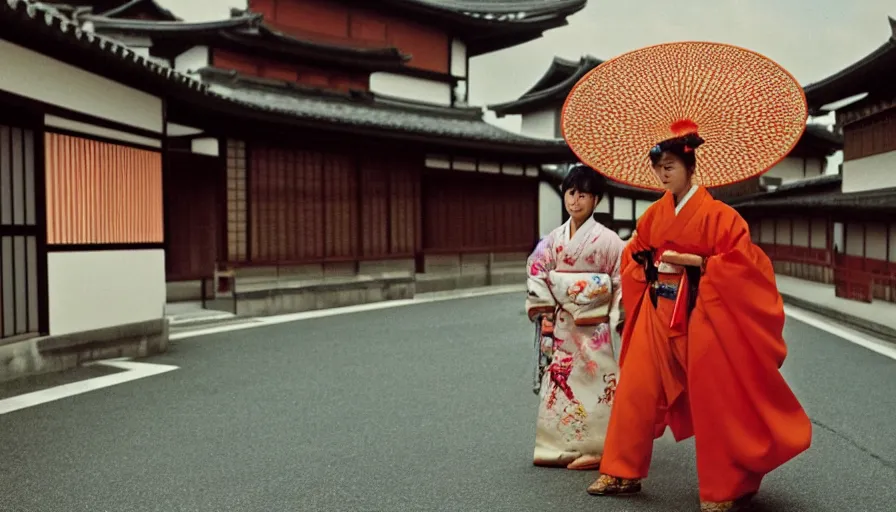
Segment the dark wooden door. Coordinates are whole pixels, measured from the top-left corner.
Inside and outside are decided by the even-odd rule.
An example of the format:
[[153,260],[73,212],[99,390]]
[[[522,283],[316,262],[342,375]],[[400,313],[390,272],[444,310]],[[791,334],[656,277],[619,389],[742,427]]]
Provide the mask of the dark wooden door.
[[223,224],[223,197],[225,170],[224,161],[216,157],[185,152],[171,151],[164,176],[164,190],[167,240],[166,269],[166,280],[170,282],[200,279],[213,277],[222,240]]
[[45,334],[48,330],[47,310],[45,232],[43,221],[43,189],[42,170],[38,157],[42,147],[39,131],[0,124],[0,339],[16,339]]

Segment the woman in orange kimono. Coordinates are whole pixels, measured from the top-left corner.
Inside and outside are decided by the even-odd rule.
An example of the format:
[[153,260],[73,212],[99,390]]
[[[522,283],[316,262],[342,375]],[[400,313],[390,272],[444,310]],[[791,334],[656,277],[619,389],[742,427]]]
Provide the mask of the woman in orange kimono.
[[[756,176],[786,156],[802,134],[806,118],[805,99],[797,82],[780,67],[753,52],[711,43],[671,43],[627,54],[597,68],[577,85],[564,108],[564,134],[580,158],[594,168],[631,185],[662,189],[666,193],[642,215],[621,259],[622,302],[626,317],[620,359],[620,373],[599,476],[587,491],[595,496],[638,493],[650,467],[653,442],[669,426],[678,442],[694,435],[702,512],[740,510],[759,489],[764,476],[810,447],[811,422],[779,371],[788,352],[782,336],[785,317],[771,261],[753,242],[746,223],[735,210],[711,197],[704,185],[723,185]],[[672,108],[639,109],[642,124],[627,122],[638,134],[621,143],[613,121],[626,115],[608,102],[640,97],[645,104],[652,102]],[[581,121],[583,110],[603,109],[602,129]],[[661,80],[637,80],[637,76],[654,76],[662,70],[678,80],[672,88]],[[765,133],[750,139],[750,124],[765,124]],[[625,79],[626,89],[613,96],[608,85]],[[640,145],[643,157],[624,161]],[[608,153],[616,143],[616,161]],[[750,95],[738,94],[748,86]],[[749,73],[762,73],[762,81]]]

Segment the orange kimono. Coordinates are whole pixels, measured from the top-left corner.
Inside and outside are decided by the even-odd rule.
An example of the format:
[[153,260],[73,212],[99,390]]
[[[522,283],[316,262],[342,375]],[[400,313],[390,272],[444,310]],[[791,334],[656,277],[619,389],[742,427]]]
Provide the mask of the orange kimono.
[[[671,193],[667,193],[644,213],[622,257],[622,299],[627,318],[620,357],[620,374],[600,472],[619,478],[638,479],[647,477],[654,440],[669,426],[678,441],[695,436],[701,501],[717,502],[733,500],[758,491],[762,477],[810,447],[812,424],[780,372],[787,350],[782,335],[785,317],[772,266],[766,254],[752,243],[746,222],[731,207],[713,199],[704,187],[698,187],[677,213]],[[671,327],[676,301],[680,310],[688,305],[671,292],[681,281],[681,275],[653,274],[664,250],[696,254],[705,258],[704,272],[679,289],[692,289],[692,301],[681,322]],[[667,285],[661,292],[650,280]]]

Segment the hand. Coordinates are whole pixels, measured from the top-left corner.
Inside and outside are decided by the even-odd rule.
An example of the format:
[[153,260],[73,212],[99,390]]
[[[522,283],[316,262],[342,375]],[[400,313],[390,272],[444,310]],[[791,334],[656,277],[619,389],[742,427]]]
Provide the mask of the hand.
[[703,263],[703,258],[695,254],[679,253],[675,251],[667,250],[661,255],[661,261],[672,264],[686,266],[700,267]]

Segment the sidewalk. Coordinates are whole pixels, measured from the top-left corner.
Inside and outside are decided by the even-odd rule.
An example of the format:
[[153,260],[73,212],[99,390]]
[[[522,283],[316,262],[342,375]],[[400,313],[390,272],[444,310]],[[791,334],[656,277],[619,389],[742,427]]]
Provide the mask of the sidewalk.
[[896,304],[880,300],[876,300],[870,304],[836,297],[834,286],[781,275],[776,275],[779,290],[786,304],[813,312],[885,340],[896,343]]

